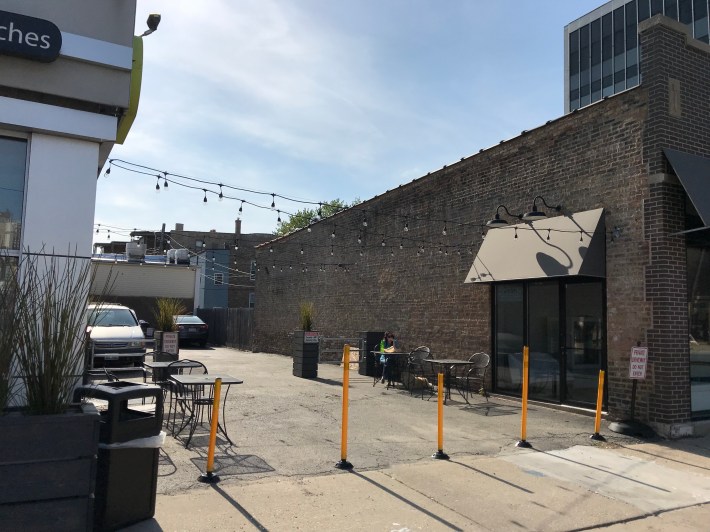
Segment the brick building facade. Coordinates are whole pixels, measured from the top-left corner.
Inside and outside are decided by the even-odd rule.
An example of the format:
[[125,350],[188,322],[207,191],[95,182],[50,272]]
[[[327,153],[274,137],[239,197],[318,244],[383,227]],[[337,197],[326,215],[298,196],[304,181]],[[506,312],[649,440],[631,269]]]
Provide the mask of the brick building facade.
[[[352,337],[363,331],[396,330],[406,349],[427,344],[434,353],[462,359],[479,350],[493,354],[492,389],[516,395],[515,385],[503,379],[501,323],[506,305],[506,287],[522,290],[525,328],[522,339],[534,338],[535,308],[550,303],[533,296],[539,288],[560,294],[559,314],[543,323],[560,328],[547,337],[559,365],[552,388],[538,390],[541,400],[590,407],[586,394],[574,396],[576,385],[584,382],[584,375],[571,373],[563,351],[570,350],[572,323],[565,315],[566,297],[580,286],[599,287],[601,321],[588,335],[600,344],[592,370],[607,370],[606,407],[612,420],[629,416],[632,383],[628,374],[631,347],[638,345],[649,347],[647,379],[639,381],[634,415],[663,434],[677,436],[692,432],[686,240],[688,197],[664,155],[665,148],[710,158],[710,46],[690,38],[682,24],[658,15],[640,24],[643,81],[639,86],[576,111],[392,190],[315,224],[257,248],[255,347],[260,350],[290,354],[290,332],[298,326],[298,305],[303,301],[314,301],[317,312],[314,327],[324,335]],[[562,208],[562,215],[573,221],[577,213],[603,208],[601,240],[605,277],[522,279],[520,283],[477,282],[464,284],[487,230],[486,225],[501,204],[514,213],[527,211],[537,195]],[[536,258],[517,254],[515,236],[501,250],[523,266]],[[541,229],[535,233],[550,246],[562,241],[563,231]],[[529,230],[533,226],[520,225],[514,232]]]

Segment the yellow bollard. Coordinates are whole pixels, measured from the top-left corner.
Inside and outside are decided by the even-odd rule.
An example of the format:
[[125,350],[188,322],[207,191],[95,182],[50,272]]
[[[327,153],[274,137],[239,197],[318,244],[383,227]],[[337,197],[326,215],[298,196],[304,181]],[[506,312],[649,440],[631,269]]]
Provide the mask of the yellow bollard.
[[212,409],[210,436],[206,469],[206,473],[200,476],[198,480],[204,483],[215,483],[220,480],[218,476],[213,474],[214,468],[214,458],[216,442],[216,436],[219,420],[219,409],[221,389],[221,378],[216,378],[214,386],[214,397]]
[[523,368],[522,381],[523,385],[522,392],[522,406],[521,429],[521,440],[516,443],[516,446],[525,448],[529,448],[531,447],[530,443],[526,441],[527,421],[527,409],[528,389],[529,367],[529,346],[523,346]]
[[438,451],[431,457],[438,459],[449,459],[448,455],[444,453],[443,448],[443,408],[444,386],[444,374],[439,372],[437,384],[438,404]]
[[345,344],[343,350],[343,389],[342,412],[341,450],[341,460],[335,464],[335,467],[341,469],[352,469],[352,464],[347,461],[347,441],[348,419],[348,401],[349,379],[349,370],[350,348],[349,344]]
[[601,422],[601,418],[603,398],[603,393],[605,373],[604,370],[600,370],[599,375],[597,400],[595,422],[595,432],[589,437],[592,439],[598,441],[606,441],[604,437],[599,434]]

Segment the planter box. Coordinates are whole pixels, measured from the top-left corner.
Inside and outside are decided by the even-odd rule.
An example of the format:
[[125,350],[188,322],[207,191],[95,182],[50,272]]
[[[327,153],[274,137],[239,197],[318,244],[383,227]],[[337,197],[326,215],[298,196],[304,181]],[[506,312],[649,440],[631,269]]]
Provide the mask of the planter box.
[[319,353],[319,343],[313,342],[313,338],[317,338],[318,333],[299,330],[294,331],[293,352],[293,375],[299,377],[312,379],[317,377]]
[[0,416],[0,481],[0,522],[6,530],[57,531],[92,530],[100,416],[93,405],[76,405],[70,413],[53,415],[31,416],[15,413]]

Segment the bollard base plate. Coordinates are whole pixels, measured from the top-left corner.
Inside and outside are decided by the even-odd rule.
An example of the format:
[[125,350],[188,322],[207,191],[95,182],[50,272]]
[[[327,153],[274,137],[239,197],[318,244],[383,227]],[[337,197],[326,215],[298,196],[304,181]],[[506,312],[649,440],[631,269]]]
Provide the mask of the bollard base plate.
[[603,436],[598,433],[593,433],[595,434],[590,435],[590,439],[594,440],[595,441],[605,441],[607,440]]
[[437,452],[432,455],[432,458],[442,460],[448,460],[449,456],[441,450],[437,450]]
[[351,463],[344,459],[343,459],[338,462],[335,465],[336,468],[345,470],[349,470],[353,468],[353,466]]
[[199,478],[198,479],[199,482],[203,483],[207,483],[211,484],[219,482],[220,480],[219,476],[218,476],[211,472],[209,472],[205,474],[201,474]]
[[525,440],[521,440],[516,443],[516,447],[527,448],[532,448],[532,445],[528,442]]

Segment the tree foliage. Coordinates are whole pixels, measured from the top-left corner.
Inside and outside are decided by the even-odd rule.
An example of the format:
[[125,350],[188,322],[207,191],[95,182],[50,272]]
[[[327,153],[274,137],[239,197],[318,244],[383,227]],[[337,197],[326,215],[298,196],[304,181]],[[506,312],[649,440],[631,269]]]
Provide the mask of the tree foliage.
[[274,235],[282,236],[299,229],[307,227],[309,224],[317,222],[320,218],[326,218],[355,205],[361,202],[358,198],[349,204],[337,198],[328,202],[324,203],[319,207],[302,209],[293,214],[285,221],[278,222]]

